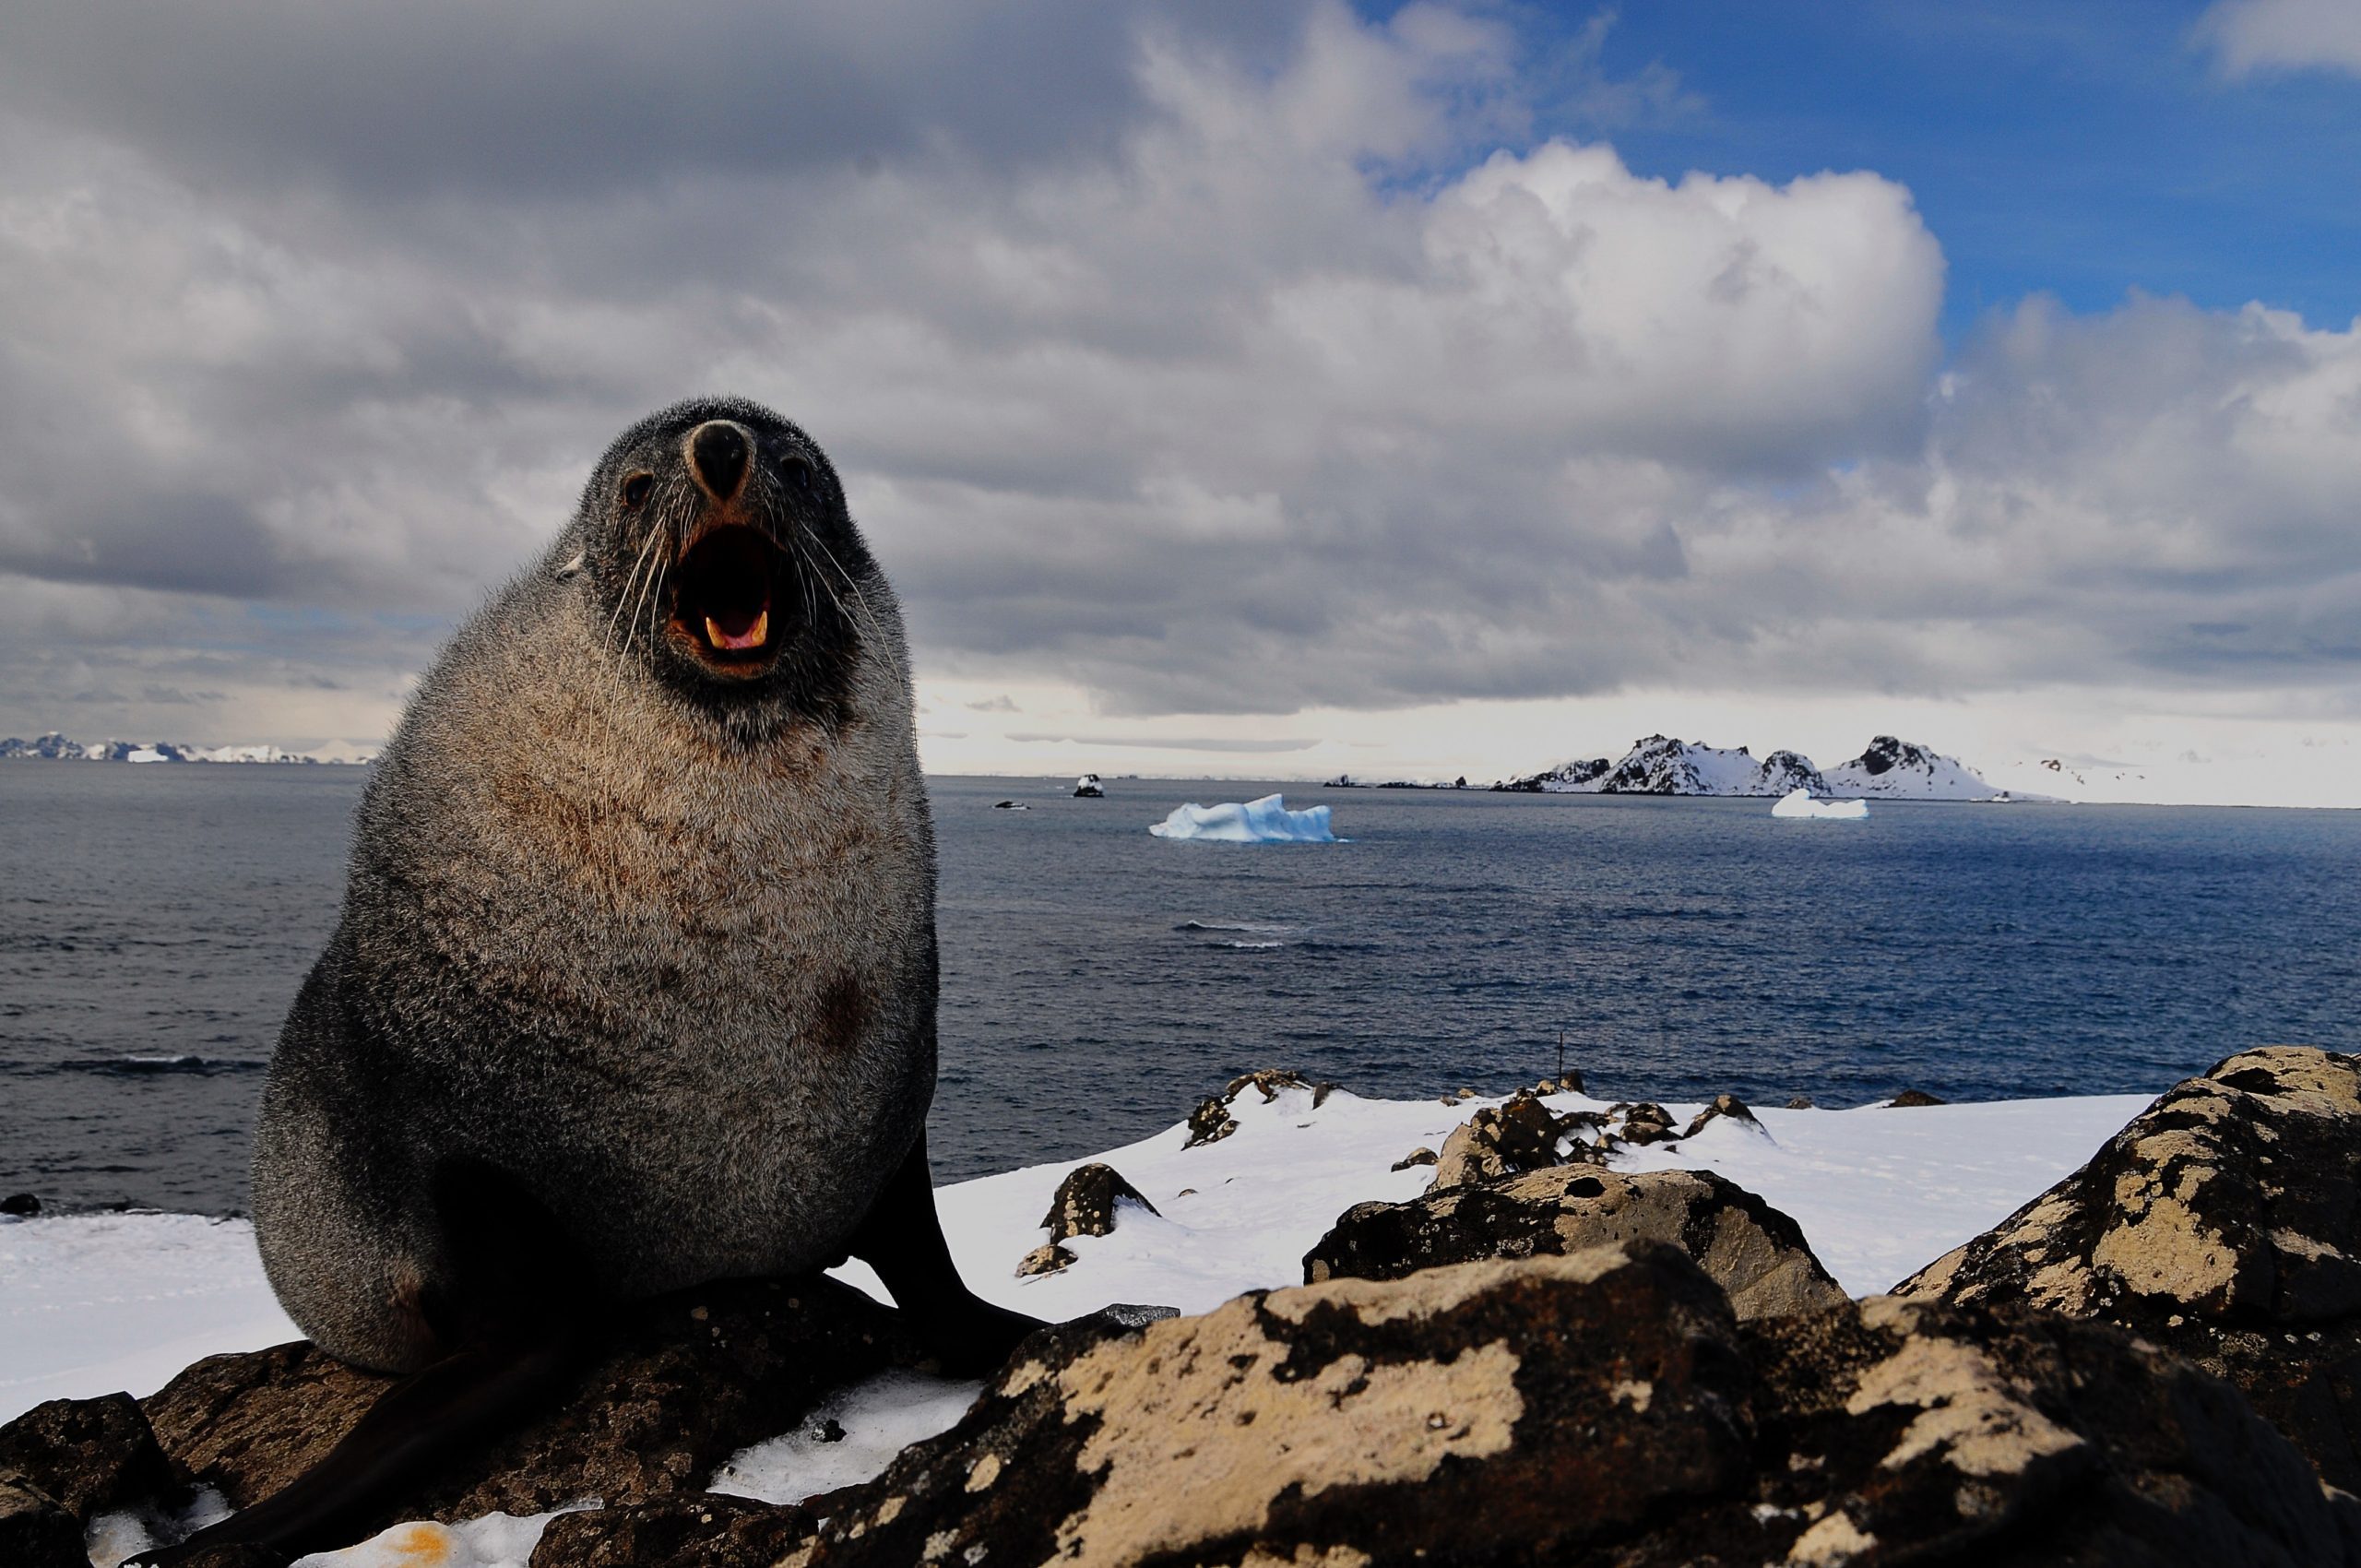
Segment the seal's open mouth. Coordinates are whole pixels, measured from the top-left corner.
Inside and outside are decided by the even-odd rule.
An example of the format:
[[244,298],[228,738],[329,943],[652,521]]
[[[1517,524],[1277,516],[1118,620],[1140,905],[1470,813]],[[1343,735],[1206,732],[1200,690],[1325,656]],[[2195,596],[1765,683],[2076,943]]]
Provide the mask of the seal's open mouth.
[[725,525],[709,529],[697,539],[680,562],[672,612],[673,624],[705,654],[724,663],[747,663],[765,659],[772,650],[774,588],[784,575],[783,553],[759,529],[741,525]]

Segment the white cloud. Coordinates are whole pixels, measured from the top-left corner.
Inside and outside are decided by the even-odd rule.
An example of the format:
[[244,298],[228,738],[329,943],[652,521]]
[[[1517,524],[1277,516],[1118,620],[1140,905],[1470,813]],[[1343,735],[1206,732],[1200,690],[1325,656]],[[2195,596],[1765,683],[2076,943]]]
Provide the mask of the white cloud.
[[[908,607],[922,671],[966,693],[962,755],[1004,738],[991,699],[1015,693],[1025,733],[1367,745],[1371,731],[1334,718],[1689,691],[1912,703],[2060,685],[2192,704],[2225,694],[2290,713],[2352,686],[2361,562],[2349,500],[2361,487],[2361,335],[2147,299],[2088,318],[2037,300],[1994,317],[1950,368],[1937,364],[1943,258],[1904,187],[1877,174],[1635,176],[1605,141],[1535,140],[1519,40],[1498,22],[1426,5],[1377,25],[1316,4],[1224,30],[1132,9],[1070,60],[1088,111],[1052,144],[974,83],[946,93],[933,51],[868,51],[846,12],[800,43],[817,58],[909,64],[867,142],[745,159],[701,120],[613,171],[564,171],[554,137],[444,177],[432,136],[399,167],[326,138],[299,177],[259,150],[231,97],[170,136],[101,90],[0,118],[0,603],[45,605],[0,618],[0,726],[73,719],[205,740],[350,735],[392,706],[445,624],[561,522],[597,449],[637,412],[694,390],[742,390],[806,422],[829,448]],[[1678,83],[1603,77],[1591,36],[1584,91],[1608,113],[1678,113]],[[571,90],[525,78],[515,92],[564,122]],[[494,112],[468,79],[446,109],[458,121]],[[1010,24],[1043,49],[1062,35],[1029,10]],[[437,73],[419,72],[415,117],[437,113]]]
[[2261,69],[2322,68],[2361,74],[2361,7],[2347,0],[2216,0],[2198,22],[2197,37],[2217,52],[2223,68],[2236,77]]

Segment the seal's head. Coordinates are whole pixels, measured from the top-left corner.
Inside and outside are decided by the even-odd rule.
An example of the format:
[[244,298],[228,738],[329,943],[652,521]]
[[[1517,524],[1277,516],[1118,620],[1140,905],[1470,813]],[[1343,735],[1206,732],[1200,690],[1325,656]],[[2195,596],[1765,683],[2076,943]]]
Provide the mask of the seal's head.
[[718,398],[682,401],[626,429],[605,454],[585,491],[569,540],[569,568],[583,576],[611,650],[642,664],[684,698],[719,711],[741,725],[768,712],[826,719],[837,718],[864,644],[891,636],[882,623],[895,614],[872,558],[850,517],[837,476],[818,445],[796,425],[748,400]]

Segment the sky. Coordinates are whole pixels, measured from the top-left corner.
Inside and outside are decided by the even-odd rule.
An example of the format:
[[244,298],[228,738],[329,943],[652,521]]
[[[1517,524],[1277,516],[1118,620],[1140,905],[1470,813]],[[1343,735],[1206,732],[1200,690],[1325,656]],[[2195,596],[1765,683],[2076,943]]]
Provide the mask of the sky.
[[2171,774],[2170,798],[2361,805],[2361,17],[2354,1],[1584,6],[1025,0],[982,8],[889,1],[552,6],[17,2],[0,21],[0,731],[370,750],[451,626],[561,528],[598,453],[634,417],[682,396],[729,390],[770,403],[822,441],[903,601],[915,648],[924,760],[937,772],[1497,778],[1621,749],[1651,731],[1840,763],[1892,731],[1988,766],[2041,756]]

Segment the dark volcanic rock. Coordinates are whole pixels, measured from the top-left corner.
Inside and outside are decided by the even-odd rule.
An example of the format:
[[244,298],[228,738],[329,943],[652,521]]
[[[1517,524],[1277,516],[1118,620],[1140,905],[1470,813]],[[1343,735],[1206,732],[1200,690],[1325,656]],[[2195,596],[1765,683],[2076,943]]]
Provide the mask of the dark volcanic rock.
[[1627,1142],[1643,1145],[1674,1138],[1672,1116],[1662,1106],[1654,1102],[1641,1102],[1636,1104],[1619,1104],[1610,1109],[1610,1117],[1620,1115],[1621,1121],[1615,1130]]
[[[617,1505],[700,1490],[715,1466],[740,1448],[787,1431],[822,1393],[891,1365],[916,1365],[922,1354],[892,1311],[838,1282],[814,1279],[730,1281],[659,1299],[631,1309],[607,1350],[558,1408],[479,1453],[462,1454],[383,1515],[380,1525],[413,1518],[464,1519],[496,1510],[522,1515],[593,1495]],[[348,1368],[304,1343],[198,1361],[143,1405],[166,1452],[187,1471],[242,1508],[282,1486],[332,1446],[393,1380]]]
[[125,1393],[92,1399],[47,1401],[0,1428],[0,1475],[14,1475],[85,1523],[96,1513],[174,1494],[181,1485],[138,1404]]
[[1532,1094],[1520,1090],[1497,1108],[1482,1108],[1447,1136],[1430,1191],[1573,1162],[1597,1163],[1604,1153],[1579,1134],[1585,1129],[1596,1126],[1599,1119],[1590,1113],[1557,1113]]
[[530,1568],[770,1568],[813,1524],[804,1511],[723,1494],[698,1492],[626,1506],[602,1508],[563,1515],[550,1524],[530,1557]]
[[1208,1314],[1095,1340],[1058,1331],[1034,1338],[955,1430],[907,1450],[877,1480],[807,1506],[781,1564],[810,1568],[928,1562],[1255,1565],[1564,1564],[1581,1568],[1798,1563],[2124,1564],[2361,1564],[2361,1503],[2322,1489],[2296,1453],[2218,1381],[2105,1324],[1881,1300],[1739,1325],[1709,1279],[1677,1249],[1649,1245],[1430,1269],[1398,1281],[1345,1280],[1242,1297]]
[[1681,1135],[1684,1139],[1696,1136],[1711,1121],[1726,1118],[1760,1129],[1760,1123],[1748,1106],[1733,1094],[1724,1093],[1719,1095],[1692,1119]]
[[1947,1102],[1936,1096],[1917,1089],[1906,1089],[1888,1102],[1888,1108],[1916,1108],[1943,1105]]
[[1389,1169],[1393,1171],[1399,1171],[1420,1166],[1432,1166],[1438,1163],[1439,1156],[1430,1148],[1420,1146],[1394,1163]]
[[1311,1092],[1313,1106],[1318,1107],[1338,1086],[1329,1083],[1315,1084],[1288,1069],[1262,1069],[1231,1079],[1221,1095],[1201,1101],[1187,1119],[1188,1134],[1183,1146],[1195,1146],[1222,1139],[1238,1128],[1229,1109],[1242,1092],[1251,1087],[1258,1091],[1265,1104],[1273,1102],[1284,1089],[1299,1089]]
[[2121,1324],[2226,1378],[2314,1460],[2325,1479],[2347,1491],[2361,1489],[2361,1058],[2284,1046],[2243,1052],[2167,1092],[2106,1145],[2087,1164],[1988,1231],[1895,1287],[1898,1295],[1971,1304],[2023,1304]]
[[1055,1244],[1077,1236],[1104,1236],[1111,1233],[1117,1225],[1116,1210],[1118,1203],[1133,1203],[1152,1215],[1159,1213],[1149,1200],[1110,1166],[1094,1162],[1075,1168],[1060,1184],[1041,1223],[1049,1231],[1049,1241]]
[[40,1214],[42,1206],[37,1196],[30,1193],[18,1193],[0,1199],[0,1214],[17,1217],[30,1217]]
[[1569,1253],[1608,1243],[1655,1241],[1679,1247],[1724,1289],[1738,1319],[1820,1310],[1845,1303],[1846,1295],[1813,1255],[1797,1222],[1757,1196],[1711,1171],[1624,1173],[1573,1165],[1441,1190],[1402,1204],[1365,1203],[1349,1209],[1303,1259],[1307,1283],[1339,1277],[1399,1279],[1419,1269],[1474,1261]]
[[1076,1255],[1068,1249],[1055,1242],[1048,1242],[1035,1248],[1021,1259],[1014,1271],[1017,1277],[1024,1277],[1055,1273],[1077,1262]]
[[0,1474],[0,1562],[11,1568],[89,1568],[80,1522],[54,1499],[34,1488]]

